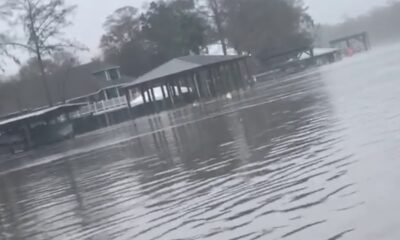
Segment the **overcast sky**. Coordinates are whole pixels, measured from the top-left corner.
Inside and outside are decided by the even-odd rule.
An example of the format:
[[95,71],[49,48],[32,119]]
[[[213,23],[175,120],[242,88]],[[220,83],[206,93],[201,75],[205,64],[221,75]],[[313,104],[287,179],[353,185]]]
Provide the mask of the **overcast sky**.
[[[128,5],[134,6],[138,8],[143,8],[148,0],[66,0],[70,4],[76,4],[78,8],[73,18],[74,25],[67,29],[66,35],[86,45],[90,50],[90,52],[82,53],[82,61],[89,61],[94,56],[99,54],[98,46],[100,37],[104,33],[102,26],[107,16],[111,14],[115,10],[120,7]],[[342,21],[346,17],[350,17],[359,15],[365,13],[373,7],[386,4],[387,0],[303,0],[308,7],[309,5],[309,12],[316,21],[320,23],[336,23]],[[7,66],[8,70],[15,71],[16,67]]]

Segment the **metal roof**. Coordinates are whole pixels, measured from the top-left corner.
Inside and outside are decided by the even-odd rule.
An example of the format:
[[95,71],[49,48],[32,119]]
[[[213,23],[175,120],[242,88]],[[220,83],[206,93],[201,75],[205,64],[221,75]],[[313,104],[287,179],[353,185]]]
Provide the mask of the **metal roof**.
[[[54,93],[55,97],[62,98],[61,95],[65,95],[65,99],[72,99],[77,98],[83,96],[90,95],[103,89],[109,88],[114,86],[123,85],[134,81],[134,78],[123,75],[122,74],[121,78],[109,81],[104,77],[95,76],[94,73],[99,72],[105,71],[111,69],[117,69],[120,67],[101,62],[96,61],[74,67],[68,70],[68,72],[64,71],[59,72],[49,77],[49,82],[51,89],[52,93]],[[62,83],[64,86],[61,93],[60,87]]]
[[25,120],[40,117],[51,113],[60,110],[73,111],[84,105],[80,104],[65,104],[63,105],[62,105],[51,107],[46,108],[34,111],[18,116],[6,119],[0,121],[0,128],[3,127],[14,124],[16,124]]
[[125,85],[126,89],[127,88],[135,86],[148,82],[166,77],[193,70],[203,67],[219,63],[235,60],[247,57],[247,56],[224,56],[198,55],[195,56],[186,56],[178,58],[173,59],[167,62],[145,74],[137,79],[133,82]]

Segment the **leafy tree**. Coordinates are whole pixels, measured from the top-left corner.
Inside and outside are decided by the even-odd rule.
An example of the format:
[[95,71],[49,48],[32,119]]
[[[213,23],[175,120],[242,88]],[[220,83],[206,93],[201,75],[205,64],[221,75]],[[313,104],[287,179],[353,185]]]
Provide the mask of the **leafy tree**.
[[23,27],[25,42],[9,42],[5,44],[17,47],[21,47],[27,50],[29,53],[34,55],[37,61],[37,66],[39,70],[48,105],[53,106],[53,100],[50,90],[44,63],[44,58],[58,51],[64,50],[66,48],[76,48],[78,45],[64,38],[61,30],[70,24],[68,18],[75,9],[75,6],[67,6],[64,0],[43,0],[39,1],[33,0],[8,0],[12,7],[13,17],[16,23]]
[[141,29],[140,15],[137,9],[131,6],[127,6],[116,10],[113,14],[109,16],[103,26],[106,31],[106,33],[102,36],[100,46],[103,52],[103,55],[106,61],[120,65],[122,71],[128,75],[137,76],[144,73],[151,68],[150,60],[152,52],[148,43],[144,38]]
[[271,55],[292,49],[307,46],[311,44],[311,38],[307,30],[304,26],[305,21],[310,21],[311,19],[306,13],[301,1],[297,0],[225,0],[223,4],[226,14],[226,27],[225,31],[231,45],[239,52],[247,52],[252,54],[260,59],[264,59]]
[[108,17],[104,25],[106,31],[101,40],[100,46],[106,61],[120,65],[123,72],[132,76],[138,76],[144,73],[158,65],[172,58],[193,53],[198,53],[206,44],[205,37],[206,39],[207,24],[204,18],[200,16],[196,10],[192,0],[175,0],[166,2],[164,1],[152,2],[147,10],[143,13],[139,13],[137,9],[129,6],[118,9],[112,15]]
[[192,53],[198,54],[206,44],[205,37],[207,26],[206,22],[195,10],[194,2],[190,0],[175,0],[177,1],[167,2],[162,1],[156,2],[152,2],[149,9],[141,18],[143,28],[142,30],[146,38],[155,46],[159,59],[165,61],[171,58]]

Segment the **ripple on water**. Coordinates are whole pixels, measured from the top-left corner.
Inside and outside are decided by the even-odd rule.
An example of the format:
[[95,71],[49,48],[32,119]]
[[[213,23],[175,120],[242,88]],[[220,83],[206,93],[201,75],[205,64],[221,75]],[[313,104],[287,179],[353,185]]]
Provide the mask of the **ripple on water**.
[[[127,123],[80,137],[74,142],[18,157],[18,163],[12,159],[1,169],[4,174],[0,176],[0,239],[246,239],[315,239],[330,240],[347,239],[358,230],[354,226],[343,224],[345,218],[367,203],[368,199],[360,198],[357,183],[352,176],[361,159],[350,147],[352,125],[345,121],[347,116],[354,118],[360,115],[362,120],[375,109],[363,108],[357,113],[338,107],[339,101],[335,97],[336,83],[326,82],[326,76],[332,69],[326,69],[259,85],[255,88],[243,92],[241,97],[230,101],[224,100],[213,101],[203,106],[193,106],[137,120],[135,124]],[[399,114],[387,112],[389,116],[381,121],[396,122]],[[379,137],[392,133],[391,129],[378,130]],[[112,142],[106,136],[114,132]],[[340,99],[350,97],[346,91]],[[349,71],[345,68],[336,71]],[[367,148],[372,146],[359,144]]]

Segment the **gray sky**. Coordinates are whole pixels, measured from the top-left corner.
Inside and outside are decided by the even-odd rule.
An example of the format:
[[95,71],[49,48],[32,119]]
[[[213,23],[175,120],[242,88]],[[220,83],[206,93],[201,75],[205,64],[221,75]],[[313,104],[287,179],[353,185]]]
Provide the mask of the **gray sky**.
[[[89,52],[81,53],[82,61],[86,62],[100,53],[98,47],[100,38],[104,31],[103,30],[102,26],[107,16],[114,12],[118,8],[128,5],[132,5],[138,8],[142,8],[148,0],[70,0],[66,0],[70,4],[75,4],[79,6],[73,18],[74,25],[68,28],[66,32],[67,36],[87,46],[90,50]],[[303,0],[309,7],[309,12],[316,21],[320,23],[336,23],[342,21],[345,16],[350,17],[359,15],[365,13],[373,7],[385,4],[388,0]],[[17,70],[17,66],[9,66],[14,64],[9,64],[7,73],[9,74]]]
[[389,0],[303,0],[309,7],[309,12],[316,21],[322,23],[336,23],[342,21],[346,17],[352,17],[360,15],[368,12],[372,8],[376,6],[381,6],[386,4]]

